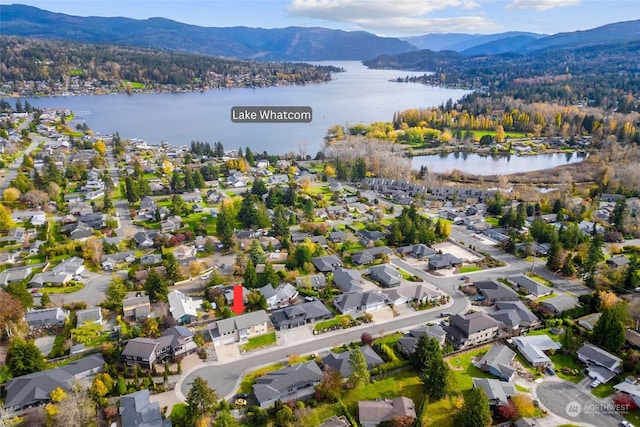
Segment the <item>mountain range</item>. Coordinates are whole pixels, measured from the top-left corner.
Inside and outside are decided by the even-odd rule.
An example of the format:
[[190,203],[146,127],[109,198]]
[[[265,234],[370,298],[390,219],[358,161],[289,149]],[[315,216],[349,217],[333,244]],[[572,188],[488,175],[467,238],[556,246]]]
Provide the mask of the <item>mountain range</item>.
[[203,27],[185,24],[164,18],[153,18],[142,20],[119,17],[83,17],[51,12],[28,5],[0,5],[2,34],[47,39],[60,39],[79,42],[116,44],[159,49],[249,60],[270,61],[341,60],[370,60],[380,55],[394,55],[415,52],[421,49],[432,51],[454,51],[466,56],[535,52],[547,49],[581,48],[600,45],[626,43],[640,39],[640,20],[616,23],[588,30],[549,35],[526,32],[507,32],[489,35],[456,33],[430,34],[402,39],[380,36],[362,31],[345,31],[314,27],[292,27],[271,29],[240,27]]

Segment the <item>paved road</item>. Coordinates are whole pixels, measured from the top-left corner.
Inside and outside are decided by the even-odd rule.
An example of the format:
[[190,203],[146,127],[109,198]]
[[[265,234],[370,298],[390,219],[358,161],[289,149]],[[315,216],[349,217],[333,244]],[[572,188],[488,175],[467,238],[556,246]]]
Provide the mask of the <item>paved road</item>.
[[50,294],[51,301],[57,304],[63,304],[75,302],[85,302],[88,307],[96,306],[105,300],[105,294],[108,286],[112,279],[111,274],[98,274],[90,272],[83,272],[83,281],[85,285],[81,290],[70,294]]
[[[0,192],[1,192],[8,188],[12,180],[14,180],[17,175],[18,169],[21,165],[23,161],[24,155],[30,153],[34,150],[42,143],[49,139],[34,134],[30,134],[32,141],[31,143],[18,158],[14,159],[16,160],[8,166],[8,171],[2,179],[1,177],[0,188]],[[31,117],[20,126],[19,130],[30,124],[32,119]]]
[[537,386],[537,395],[539,400],[548,410],[565,418],[598,426],[617,426],[623,417],[609,410],[605,405],[604,401],[596,398],[587,390],[578,385],[565,381],[548,379]]

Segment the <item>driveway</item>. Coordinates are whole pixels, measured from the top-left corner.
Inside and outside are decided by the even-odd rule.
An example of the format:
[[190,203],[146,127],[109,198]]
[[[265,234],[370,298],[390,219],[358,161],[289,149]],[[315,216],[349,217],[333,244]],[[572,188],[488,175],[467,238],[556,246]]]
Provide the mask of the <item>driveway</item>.
[[624,418],[607,407],[610,402],[595,398],[589,391],[584,389],[578,385],[556,378],[553,379],[549,378],[537,386],[536,394],[540,402],[551,412],[561,417],[572,420],[597,426],[616,426]]
[[112,279],[111,274],[98,274],[85,272],[82,276],[92,276],[89,278],[83,279],[84,287],[80,290],[76,292],[67,294],[50,294],[51,301],[59,305],[78,302],[85,302],[88,307],[96,306],[103,302],[106,298],[105,295],[107,288]]

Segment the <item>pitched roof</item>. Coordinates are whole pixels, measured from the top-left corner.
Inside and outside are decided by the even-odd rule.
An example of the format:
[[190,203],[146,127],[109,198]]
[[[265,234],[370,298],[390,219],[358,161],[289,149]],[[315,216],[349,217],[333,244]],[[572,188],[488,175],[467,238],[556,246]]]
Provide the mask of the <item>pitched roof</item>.
[[561,295],[556,297],[546,300],[540,303],[542,306],[546,307],[559,314],[566,310],[579,306],[578,300],[574,297],[569,295]]
[[329,272],[334,270],[338,266],[342,265],[341,260],[337,256],[333,255],[327,255],[329,256],[316,257],[311,260],[312,263],[319,272]]
[[502,300],[506,300],[510,299],[517,300],[518,298],[518,294],[510,288],[499,282],[491,280],[492,281],[484,281],[474,282],[476,289],[490,301]]
[[481,359],[478,363],[481,368],[484,366],[490,367],[502,374],[505,378],[510,378],[516,370],[510,365],[516,353],[504,345],[493,345]]
[[533,295],[537,297],[543,295],[550,294],[554,291],[545,285],[541,284],[525,275],[518,275],[507,278],[508,281],[521,288],[523,288],[530,292]]
[[538,318],[520,301],[502,301],[496,303],[495,306],[498,310],[495,312],[490,314],[492,317],[513,328],[517,326],[527,326],[532,323],[538,321]]
[[380,264],[369,268],[371,278],[380,282],[386,286],[390,286],[399,285],[401,280],[401,275],[399,271],[394,267],[388,264]]
[[416,419],[416,412],[414,402],[408,397],[401,396],[393,399],[380,399],[373,401],[359,401],[358,404],[359,419],[361,424],[378,424],[390,421],[397,416],[407,417]]
[[168,294],[169,310],[173,318],[177,320],[181,320],[186,316],[197,318],[197,310],[202,304],[196,301],[177,290],[173,290]]
[[478,387],[483,389],[489,401],[495,404],[504,404],[508,403],[508,398],[516,394],[516,390],[513,384],[495,379],[487,378],[473,378],[473,386]]
[[119,414],[123,426],[150,427],[171,427],[172,423],[169,419],[162,419],[159,402],[150,402],[149,393],[149,389],[144,389],[133,393],[125,395],[120,398]]
[[220,320],[211,324],[209,329],[217,329],[221,336],[222,335],[241,329],[247,329],[253,326],[259,325],[268,321],[267,313],[263,310],[247,313],[242,315]]
[[596,346],[589,343],[585,343],[578,351],[577,354],[590,361],[595,364],[602,366],[610,370],[615,369],[622,361],[621,359],[614,355]]
[[123,356],[129,356],[134,358],[149,359],[151,355],[155,352],[158,346],[158,342],[155,339],[138,337],[129,341],[123,350],[122,353]]
[[[349,359],[354,350],[350,350],[350,351],[339,353],[330,352],[322,361],[325,368],[327,367],[336,371],[340,372],[343,378],[349,377],[353,371],[351,364]],[[384,363],[384,361],[370,346],[364,346],[360,348],[360,350],[364,356],[369,370]]]
[[497,322],[485,313],[483,312],[478,312],[465,315],[456,314],[450,317],[450,325],[459,329],[466,334],[467,337],[472,334],[483,330],[492,328],[498,326]]
[[309,361],[280,369],[269,373],[256,379],[253,389],[255,395],[259,403],[266,402],[279,399],[283,395],[288,394],[288,390],[294,390],[321,381],[323,374],[315,361]]
[[363,281],[360,271],[350,269],[342,268],[335,268],[333,275],[333,280],[336,285],[344,292],[362,292],[363,289],[361,285]]
[[76,311],[76,315],[77,325],[82,325],[88,322],[94,322],[102,319],[102,313],[100,307],[94,307]]

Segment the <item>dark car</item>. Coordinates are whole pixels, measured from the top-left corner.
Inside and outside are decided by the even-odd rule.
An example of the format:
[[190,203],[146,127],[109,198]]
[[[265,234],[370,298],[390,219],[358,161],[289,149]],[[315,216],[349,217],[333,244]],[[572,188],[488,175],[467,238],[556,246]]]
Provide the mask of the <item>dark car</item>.
[[552,376],[556,375],[555,371],[554,370],[551,366],[547,366],[546,365],[545,370],[548,374]]

